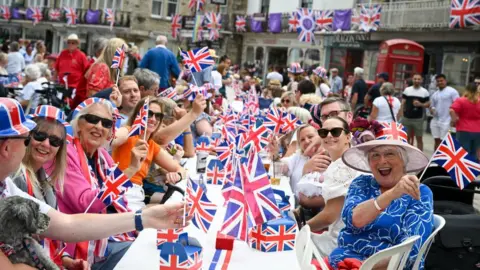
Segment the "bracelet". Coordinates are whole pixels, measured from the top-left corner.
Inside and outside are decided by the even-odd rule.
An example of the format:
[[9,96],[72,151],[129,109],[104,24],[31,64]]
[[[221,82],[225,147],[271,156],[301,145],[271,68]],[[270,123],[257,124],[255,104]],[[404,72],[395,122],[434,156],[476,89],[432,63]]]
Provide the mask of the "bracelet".
[[142,210],[140,209],[135,212],[135,227],[136,231],[142,231],[144,229],[142,219]]
[[375,208],[379,211],[383,211],[384,209],[381,208],[378,203],[376,199],[373,200]]
[[190,131],[188,132],[184,132],[181,134],[186,135],[190,135],[193,133]]

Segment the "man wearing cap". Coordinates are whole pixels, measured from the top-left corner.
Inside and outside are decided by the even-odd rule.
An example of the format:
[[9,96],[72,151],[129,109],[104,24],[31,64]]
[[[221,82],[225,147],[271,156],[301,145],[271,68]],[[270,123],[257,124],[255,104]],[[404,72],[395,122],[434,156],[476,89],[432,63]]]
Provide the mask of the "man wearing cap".
[[389,77],[388,73],[384,72],[377,74],[377,83],[372,86],[365,97],[364,104],[368,104],[370,106],[371,104],[376,98],[381,96],[380,91],[380,89],[384,82],[388,82],[389,78]]
[[343,90],[343,83],[342,78],[338,75],[338,71],[339,72],[337,68],[333,68],[330,70],[331,76],[330,82],[331,89],[331,93],[336,94]]
[[176,56],[166,47],[168,40],[166,36],[161,35],[156,38],[156,47],[148,51],[144,57],[141,61],[139,67],[142,68],[146,68],[152,71],[157,73],[160,77],[160,86],[159,90],[162,91],[166,89],[170,86],[170,81],[171,76],[178,78],[181,71],[177,62]]
[[55,70],[59,80],[60,84],[65,84],[64,78],[67,74],[68,89],[76,89],[81,79],[85,72],[89,68],[89,63],[85,54],[78,48],[80,41],[76,34],[70,34],[67,39],[67,48],[60,53],[55,64]]
[[[50,222],[47,231],[40,235],[50,238],[72,243],[105,238],[110,236],[135,230],[140,231],[144,228],[165,229],[182,227],[184,208],[183,203],[153,206],[135,213],[131,212],[119,214],[88,214],[66,215],[54,209],[45,203],[34,198],[16,187],[9,175],[18,170],[24,156],[26,148],[30,142],[29,132],[36,127],[35,121],[27,120],[19,103],[13,99],[5,98],[0,98],[0,146],[0,191],[0,200],[12,196],[19,196],[36,202],[39,206],[39,211],[49,216]],[[23,265],[12,265],[4,253],[0,251],[0,269],[33,269]],[[187,216],[187,221],[192,218]]]

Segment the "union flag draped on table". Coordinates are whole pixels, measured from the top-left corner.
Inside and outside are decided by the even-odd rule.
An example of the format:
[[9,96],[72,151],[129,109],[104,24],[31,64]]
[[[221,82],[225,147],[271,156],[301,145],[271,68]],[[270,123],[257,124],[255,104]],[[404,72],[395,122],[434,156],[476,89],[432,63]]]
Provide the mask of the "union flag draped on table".
[[480,164],[476,163],[474,158],[468,154],[468,153],[460,144],[460,143],[453,138],[449,132],[433,156],[432,161],[443,167],[449,174],[461,190],[471,183],[480,173]]
[[116,49],[112,62],[111,68],[117,69],[121,68],[125,57],[125,44],[122,44],[122,46]]
[[189,206],[191,207],[188,215],[193,217],[192,221],[195,226],[206,233],[210,227],[214,217],[217,210],[217,205],[211,202],[208,198],[206,194],[206,187],[202,181],[194,181],[190,177],[187,184],[186,195],[186,200]]
[[139,135],[147,131],[149,104],[149,100],[147,97],[144,104],[140,109],[134,121],[129,134],[128,136],[130,137]]
[[182,50],[181,53],[182,58],[185,65],[191,72],[199,72],[215,64],[214,60],[213,59],[210,54],[209,48],[207,47],[203,47],[203,48],[191,50],[186,52]]
[[480,0],[452,0],[451,4],[450,17],[450,25],[449,23],[450,28],[463,28],[480,25]]

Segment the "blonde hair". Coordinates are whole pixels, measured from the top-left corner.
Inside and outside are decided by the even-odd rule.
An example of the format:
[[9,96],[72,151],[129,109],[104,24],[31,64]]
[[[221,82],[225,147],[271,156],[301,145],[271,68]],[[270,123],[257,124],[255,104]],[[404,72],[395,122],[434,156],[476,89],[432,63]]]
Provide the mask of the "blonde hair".
[[291,102],[292,102],[292,106],[298,106],[298,104],[296,100],[294,92],[290,91],[286,91],[281,95],[281,99],[284,99],[286,97],[290,98]]
[[174,111],[178,106],[174,100],[164,97],[160,97],[162,98],[158,98],[159,101],[162,105],[162,111],[166,117],[174,117]]
[[[66,170],[67,164],[67,153],[66,136],[65,127],[61,124],[56,121],[38,117],[33,120],[37,123],[35,130],[42,132],[46,132],[55,128],[59,128],[63,131],[61,137],[63,140],[63,144],[59,148],[57,153],[54,159],[51,163],[51,168],[47,168],[47,170],[53,169],[48,177],[48,179],[52,186],[55,187],[58,185],[60,191],[63,195],[64,178]],[[36,172],[33,170],[32,165],[33,162],[32,157],[32,144],[28,144],[30,145],[26,148],[25,155],[22,162],[25,167],[26,171],[29,175],[33,185],[39,187],[39,182],[36,176]]]
[[300,105],[309,104],[316,105],[314,104],[319,104],[322,102],[322,98],[319,96],[315,94],[305,94],[300,97]]
[[286,111],[296,116],[303,124],[307,124],[312,118],[312,117],[309,111],[306,109],[299,107],[289,107]]
[[[113,104],[109,101],[107,100],[103,100],[103,102],[99,102],[93,103],[87,106],[78,112],[75,116],[70,123],[73,129],[74,133],[74,137],[78,137],[78,120],[79,120],[81,116],[88,114],[93,111],[91,107],[102,106],[107,110],[110,116],[111,114],[113,120],[113,114],[115,113],[115,109]],[[112,133],[112,127],[109,131],[108,137],[111,137]]]
[[321,84],[323,83],[327,85],[329,87],[330,87],[329,82],[324,78],[317,75],[313,73],[311,76],[311,80],[314,84],[315,86],[320,87]]
[[[102,63],[107,65],[109,69],[110,77],[111,81],[115,82],[116,78],[116,69],[111,68],[113,58],[116,50],[124,45],[125,45],[125,48],[129,48],[128,47],[126,43],[123,39],[117,38],[113,38],[109,39],[105,48],[102,52],[99,57],[92,66],[87,72],[85,76],[87,77],[92,69],[93,66]],[[119,68],[120,76],[124,75],[123,74],[123,66]]]

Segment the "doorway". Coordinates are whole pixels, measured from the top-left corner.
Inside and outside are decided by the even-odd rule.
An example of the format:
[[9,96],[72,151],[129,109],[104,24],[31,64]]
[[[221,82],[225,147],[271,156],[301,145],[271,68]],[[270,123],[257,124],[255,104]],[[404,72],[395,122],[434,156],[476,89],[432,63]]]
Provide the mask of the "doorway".
[[287,63],[288,52],[288,48],[268,48],[268,61],[267,65],[268,69],[275,67],[275,66],[286,67]]

